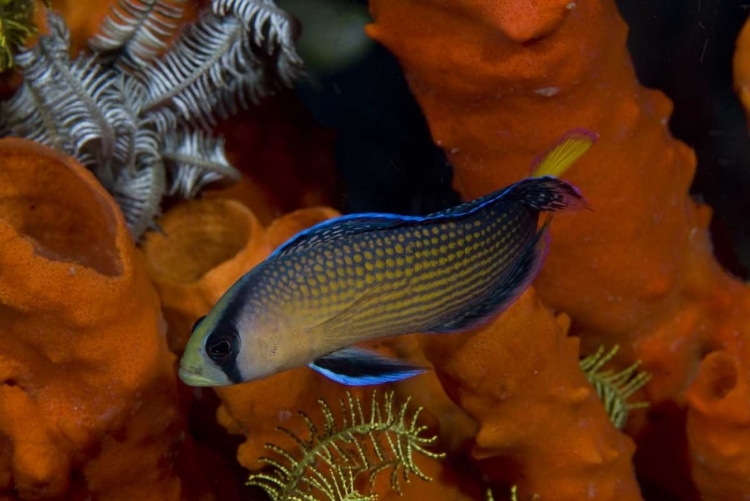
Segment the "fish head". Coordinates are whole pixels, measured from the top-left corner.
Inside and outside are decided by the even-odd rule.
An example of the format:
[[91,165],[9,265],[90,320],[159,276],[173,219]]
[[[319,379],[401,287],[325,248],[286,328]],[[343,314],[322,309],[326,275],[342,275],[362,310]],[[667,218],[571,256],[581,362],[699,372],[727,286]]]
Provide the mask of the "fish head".
[[278,313],[272,313],[261,305],[247,303],[233,315],[222,314],[221,304],[217,304],[210,313],[196,322],[180,362],[179,376],[182,381],[191,386],[226,386],[260,379],[303,364],[304,360],[298,354],[304,353],[302,343],[284,341],[296,338],[287,317]]
[[216,325],[207,315],[198,319],[194,325],[180,362],[179,376],[182,381],[190,386],[211,387],[232,385],[240,381],[233,381],[233,370],[241,344],[239,334],[231,324],[225,323]]

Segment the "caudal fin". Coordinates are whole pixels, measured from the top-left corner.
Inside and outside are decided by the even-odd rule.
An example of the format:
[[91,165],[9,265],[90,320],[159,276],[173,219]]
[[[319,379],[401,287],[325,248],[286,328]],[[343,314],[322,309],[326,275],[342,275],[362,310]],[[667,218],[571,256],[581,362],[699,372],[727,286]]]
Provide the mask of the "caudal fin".
[[569,167],[593,146],[594,142],[598,139],[598,135],[586,129],[578,128],[568,132],[549,150],[540,156],[533,162],[531,177],[541,177],[548,176],[561,177]]

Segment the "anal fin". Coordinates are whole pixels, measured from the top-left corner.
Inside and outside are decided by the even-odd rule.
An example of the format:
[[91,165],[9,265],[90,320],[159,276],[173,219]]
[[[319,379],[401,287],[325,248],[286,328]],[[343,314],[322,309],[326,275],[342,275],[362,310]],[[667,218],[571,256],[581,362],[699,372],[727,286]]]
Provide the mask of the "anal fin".
[[414,366],[404,361],[383,356],[368,350],[352,347],[335,351],[317,359],[308,365],[313,369],[333,380],[342,384],[360,386],[387,383],[401,380],[424,373],[428,368]]

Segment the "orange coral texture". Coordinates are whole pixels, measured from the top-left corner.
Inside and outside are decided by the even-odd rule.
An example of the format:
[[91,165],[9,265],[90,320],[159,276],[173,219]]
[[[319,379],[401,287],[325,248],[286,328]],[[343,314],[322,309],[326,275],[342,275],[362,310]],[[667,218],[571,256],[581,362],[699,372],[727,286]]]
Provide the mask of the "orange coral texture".
[[750,21],[747,21],[743,27],[736,42],[736,48],[733,59],[733,70],[734,86],[745,110],[746,116],[750,117]]
[[0,146],[0,499],[17,499],[180,500],[181,486],[173,461],[184,431],[178,411],[173,359],[167,348],[157,297],[116,204],[88,171],[68,157],[29,141],[4,138]]
[[[711,211],[688,198],[695,167],[693,151],[671,137],[666,128],[672,105],[663,94],[639,86],[625,45],[627,28],[612,1],[518,0],[491,2],[476,0],[374,0],[369,4],[375,20],[367,32],[395,53],[426,116],[435,142],[444,147],[455,168],[455,185],[467,200],[525,177],[532,159],[571,128],[586,127],[601,135],[597,145],[565,175],[589,199],[593,212],[559,215],[552,226],[552,247],[545,267],[534,288],[545,303],[572,316],[574,333],[582,338],[583,350],[589,352],[601,344],[621,344],[621,365],[640,357],[654,377],[645,390],[652,405],[649,421],[635,420],[628,431],[639,437],[639,475],[690,500],[704,493],[712,500],[737,499],[736,492],[750,493],[750,466],[735,472],[734,482],[725,483],[727,458],[747,466],[750,448],[739,450],[731,444],[743,436],[736,424],[736,413],[749,405],[741,387],[726,394],[732,401],[712,411],[712,419],[706,419],[706,406],[698,404],[705,392],[693,389],[690,401],[685,397],[697,374],[715,371],[704,354],[722,348],[738,363],[738,383],[744,379],[750,361],[741,348],[750,334],[750,294],[745,286],[725,273],[714,260],[707,231]],[[685,407],[689,415],[690,457],[681,453],[688,448],[684,425]],[[722,433],[706,433],[710,427],[726,427]],[[692,467],[695,491],[688,478]],[[683,464],[682,475],[673,470]]]

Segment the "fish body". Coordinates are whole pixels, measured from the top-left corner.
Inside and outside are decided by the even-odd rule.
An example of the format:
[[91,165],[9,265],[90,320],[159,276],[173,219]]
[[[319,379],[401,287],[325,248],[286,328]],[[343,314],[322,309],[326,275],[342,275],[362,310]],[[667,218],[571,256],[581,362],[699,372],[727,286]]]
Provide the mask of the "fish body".
[[222,297],[207,316],[197,321],[181,363],[180,378],[194,386],[220,386],[262,378],[282,371],[306,365],[343,384],[371,384],[402,379],[424,371],[420,368],[352,346],[357,343],[413,332],[440,333],[459,332],[475,328],[505,309],[525,290],[538,273],[545,255],[547,222],[539,228],[539,213],[586,206],[576,188],[552,175],[539,175],[564,170],[594,142],[590,133],[573,132],[539,162],[534,175],[501,190],[458,206],[425,216],[405,216],[389,214],[355,214],[329,220],[299,233],[239,280]]

